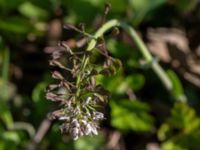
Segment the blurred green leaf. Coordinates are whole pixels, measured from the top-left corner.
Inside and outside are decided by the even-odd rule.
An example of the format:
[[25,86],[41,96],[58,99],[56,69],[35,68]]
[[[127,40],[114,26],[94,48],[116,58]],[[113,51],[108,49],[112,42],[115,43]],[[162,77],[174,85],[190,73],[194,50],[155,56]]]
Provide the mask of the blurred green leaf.
[[45,82],[46,79],[44,79],[44,81],[38,83],[37,83],[32,92],[32,99],[34,103],[35,108],[37,108],[37,109],[32,110],[32,115],[33,117],[37,117],[38,118],[34,118],[34,119],[39,121],[44,118],[47,112],[49,112],[49,107],[51,103],[51,102],[46,99],[45,94],[45,90],[47,86],[47,82]]
[[167,73],[172,82],[173,88],[172,92],[172,96],[175,97],[176,100],[179,100],[184,102],[185,100],[186,102],[186,99],[183,88],[181,82],[175,72],[171,70],[168,70]]
[[31,32],[33,29],[33,27],[27,19],[17,16],[13,17],[11,17],[3,19],[0,20],[0,30],[4,30],[2,31],[6,32],[4,31],[11,32],[18,34],[22,34]]
[[200,142],[199,135],[200,137],[200,118],[196,115],[195,110],[190,107],[185,103],[177,102],[174,106],[171,113],[171,117],[167,119],[167,120],[161,127],[158,132],[158,136],[160,140],[164,140],[163,145],[164,150],[176,150],[176,148],[182,150],[186,150],[190,149],[195,150],[199,150],[200,146],[199,144]]
[[171,128],[169,124],[167,123],[163,123],[165,124],[162,124],[157,133],[158,134],[158,138],[162,141],[166,139],[169,135],[170,134],[172,134],[170,132]]
[[0,81],[0,99],[4,100],[4,101],[8,99],[9,95],[8,94],[8,85],[9,71],[10,55],[9,49],[7,48],[3,42],[2,38],[0,36],[0,53],[2,57],[2,60],[0,60],[0,68],[1,66],[0,74],[1,72]]
[[178,150],[176,149],[185,150],[199,150],[200,148],[200,144],[199,146],[200,141],[199,136],[200,136],[200,132],[198,131],[191,133],[187,133],[177,134],[173,136],[168,140],[162,144],[162,146],[163,150]]
[[107,48],[109,49],[109,53],[110,52],[116,57],[120,59],[121,59],[121,60],[123,64],[123,66],[127,66],[126,65],[130,67],[131,69],[132,67],[136,68],[140,67],[139,60],[140,58],[141,60],[141,54],[137,49],[130,46],[120,41],[118,41],[114,39],[109,39],[106,44],[107,44]]
[[110,104],[111,108],[111,118],[112,116],[111,122],[112,126],[125,131],[130,130],[137,131],[135,132],[146,131],[150,131],[153,127],[153,118],[148,114],[149,110],[149,106],[147,104],[134,100],[136,101],[125,100],[121,100],[116,102],[112,101]]
[[0,73],[1,71],[0,82],[0,118],[3,122],[7,128],[12,128],[13,126],[13,121],[11,113],[8,108],[6,104],[6,99],[7,101],[9,96],[8,93],[8,80],[9,72],[10,54],[8,48],[6,47],[4,42],[3,41],[1,37],[0,38],[0,52],[2,60],[0,62],[0,66],[1,68]]
[[82,137],[76,141],[74,143],[75,150],[86,150],[84,149],[91,150],[105,150],[106,147],[105,142],[105,137],[101,134],[98,135],[94,137],[86,136],[87,137]]
[[116,93],[117,91],[118,86],[122,83],[123,79],[123,77],[122,77],[120,72],[118,72],[118,73],[112,76],[107,77],[109,76],[104,77],[106,76],[99,75],[96,77],[97,83],[103,84],[107,90],[111,92]]
[[0,0],[0,12],[3,13],[7,13],[14,9],[16,9],[21,3],[25,1],[26,0]]
[[145,82],[145,79],[143,75],[139,74],[133,74],[130,76],[125,77],[125,78],[116,88],[115,92],[117,93],[121,93],[121,94],[126,92],[127,90],[132,89],[133,91],[137,91],[141,89],[143,86]]
[[1,101],[0,99],[0,118],[9,130],[10,129],[13,127],[13,120],[12,115],[7,106],[5,105],[4,101]]
[[108,1],[111,5],[111,10],[114,12],[121,13],[125,11],[126,9],[126,5],[127,7],[126,2],[127,1],[121,0],[108,0]]
[[[64,6],[65,6],[65,9],[67,9],[69,14],[69,17],[72,18],[74,19],[70,19],[76,21],[72,23],[78,23],[82,22],[87,23],[91,23],[91,21],[100,11],[101,13],[101,9],[104,5],[104,1],[96,0],[76,0],[74,1],[67,1]],[[71,15],[74,17],[70,17]],[[67,18],[66,21],[68,20]]]
[[28,1],[26,1],[26,2],[20,5],[19,8],[18,7],[20,13],[25,16],[32,19],[47,19],[48,15],[48,12],[45,10],[35,5]]
[[[129,46],[121,42],[114,39],[109,39],[106,43],[109,50],[114,56],[119,58],[123,58],[127,57],[126,58],[130,56],[130,51],[133,52],[132,48]],[[131,55],[132,57],[132,52]]]
[[164,4],[167,1],[165,0],[155,0],[151,1],[147,0],[129,0],[130,5],[133,9],[134,14],[133,23],[136,26],[140,24],[147,15],[151,15],[152,14],[151,11],[152,11]]
[[3,150],[9,150],[7,149],[12,150],[16,150],[17,146],[13,141],[7,141],[9,140],[4,141],[6,140],[2,141],[4,140],[0,141],[0,149]]
[[140,90],[143,86],[145,82],[145,79],[143,75],[141,74],[132,74],[131,76],[127,76],[125,80],[125,81],[128,85],[130,87],[135,91]]
[[57,4],[61,3],[60,2],[60,0],[57,0],[56,2],[58,3],[54,3],[56,1],[53,0],[41,0],[43,1],[39,0],[31,0],[31,3],[36,6],[42,9],[44,9],[48,11],[50,12],[48,13],[52,13],[53,8],[54,8],[53,4],[57,6]]
[[183,103],[176,103],[173,109],[172,110],[172,117],[168,120],[169,124],[173,125],[174,128],[182,129],[186,132],[190,132],[195,130],[199,128],[200,126],[200,122],[199,117],[198,119],[195,113],[195,110],[189,107],[187,104]]
[[188,150],[188,149],[181,146],[182,145],[177,145],[173,142],[172,141],[169,141],[165,142],[162,146],[163,150]]
[[32,97],[33,101],[37,103],[43,99],[44,99],[44,91],[45,93],[44,89],[46,89],[47,85],[47,83],[43,82],[40,83],[39,82],[33,90],[32,95]]
[[179,11],[183,12],[184,13],[185,13],[192,10],[197,5],[198,1],[199,0],[189,0],[191,1],[185,0],[172,0],[170,1],[172,5],[173,4],[178,10]]
[[5,140],[11,141],[17,144],[21,143],[20,142],[20,138],[17,132],[13,131],[6,131],[2,133],[0,137]]
[[145,82],[145,79],[143,75],[141,74],[132,74],[131,76],[123,77],[122,73],[120,72],[116,73],[118,74],[108,77],[102,76],[98,76],[96,77],[98,82],[104,85],[106,89],[114,94],[123,94],[129,89],[134,89],[132,90],[136,91],[142,88]]

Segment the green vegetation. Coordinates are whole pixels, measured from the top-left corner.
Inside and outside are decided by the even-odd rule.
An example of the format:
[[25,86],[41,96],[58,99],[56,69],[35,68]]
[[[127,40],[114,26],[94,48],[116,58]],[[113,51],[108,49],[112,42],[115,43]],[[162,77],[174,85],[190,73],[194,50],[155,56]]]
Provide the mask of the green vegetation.
[[199,93],[200,85],[199,44],[200,46],[199,33],[200,13],[198,0],[156,0],[152,1],[146,0],[108,0],[109,4],[102,0],[28,0],[0,0],[0,137],[0,150],[19,150],[23,149],[34,150],[44,150],[51,149],[60,150],[64,149],[77,150],[107,150],[124,149],[151,150],[159,147],[165,150],[200,150],[200,108]]

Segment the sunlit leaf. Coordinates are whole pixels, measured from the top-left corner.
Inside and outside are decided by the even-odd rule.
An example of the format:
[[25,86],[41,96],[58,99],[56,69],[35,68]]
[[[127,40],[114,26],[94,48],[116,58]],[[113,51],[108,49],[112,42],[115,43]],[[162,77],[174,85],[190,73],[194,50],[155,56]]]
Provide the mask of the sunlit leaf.
[[149,110],[149,108],[147,104],[137,101],[123,100],[118,101],[120,102],[116,102],[112,101],[111,104],[111,118],[112,116],[111,122],[112,126],[122,130],[128,131],[126,130],[132,130],[137,132],[142,131],[148,131],[152,130],[153,126],[153,120],[152,116],[148,114]]
[[16,143],[19,143],[21,139],[20,138],[20,137],[17,132],[13,131],[7,131],[3,133],[0,137],[4,139],[5,140],[12,141]]
[[9,130],[10,129],[13,127],[13,120],[12,115],[8,108],[5,104],[5,103],[0,101],[0,118]]
[[86,146],[87,148],[87,150],[104,150],[106,149],[105,140],[105,136],[104,138],[102,134],[97,135],[99,136],[95,136],[95,138],[93,137],[83,137],[78,140],[75,143],[74,141],[75,149],[76,150],[85,150]]
[[176,100],[185,101],[186,101],[186,99],[183,88],[181,82],[176,74],[172,70],[168,70],[167,73],[172,82],[173,87],[172,94],[174,96]]
[[200,140],[199,138],[200,134],[200,118],[196,116],[195,110],[190,107],[185,103],[183,103],[177,102],[174,106],[171,113],[171,117],[162,125],[158,132],[158,135],[159,139],[164,141],[162,145],[163,149],[166,150],[176,150],[174,149],[186,150],[190,149],[197,150],[200,148],[199,144]]
[[21,14],[32,19],[46,19],[48,16],[48,12],[45,10],[35,5],[30,2],[27,1],[25,2],[18,7],[20,8],[18,8]]

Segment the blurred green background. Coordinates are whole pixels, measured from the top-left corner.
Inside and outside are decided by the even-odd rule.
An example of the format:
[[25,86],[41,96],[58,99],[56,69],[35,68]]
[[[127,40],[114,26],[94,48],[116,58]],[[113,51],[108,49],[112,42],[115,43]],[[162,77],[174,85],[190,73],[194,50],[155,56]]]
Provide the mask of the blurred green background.
[[[200,150],[200,103],[199,99],[200,79],[200,40],[199,36],[200,30],[200,4],[198,0],[89,0],[0,0],[0,150],[17,150],[27,149],[31,150],[35,149],[40,150],[62,150],[66,149],[75,150],[187,150]],[[112,94],[111,98],[105,108],[106,120],[102,122],[100,132],[98,136],[80,138],[79,140],[74,141],[67,135],[62,135],[59,130],[59,122],[49,122],[45,119],[48,113],[59,107],[55,104],[45,99],[45,89],[48,84],[53,82],[50,76],[51,69],[48,65],[49,56],[48,51],[48,47],[57,45],[58,41],[63,40],[67,42],[72,47],[77,39],[80,39],[80,34],[70,30],[63,30],[63,24],[68,23],[75,25],[83,22],[86,26],[86,31],[92,34],[101,26],[104,15],[104,5],[107,2],[112,5],[110,11],[106,17],[106,20],[113,19],[117,19],[125,21],[135,28],[143,39],[151,52],[167,72],[173,83],[173,92],[169,94],[149,66],[145,64],[142,57],[134,43],[130,39],[128,35],[122,31],[116,36],[106,36],[106,41],[107,47],[113,57],[119,58],[123,62],[123,67],[116,75],[109,77],[98,76],[97,81],[105,86]],[[186,102],[179,102],[180,98],[186,100]]]

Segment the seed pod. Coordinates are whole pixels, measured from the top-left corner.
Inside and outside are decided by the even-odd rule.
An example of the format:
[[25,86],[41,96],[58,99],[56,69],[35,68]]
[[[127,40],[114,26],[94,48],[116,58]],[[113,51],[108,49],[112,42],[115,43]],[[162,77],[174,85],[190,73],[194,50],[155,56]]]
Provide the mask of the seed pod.
[[55,79],[63,80],[64,78],[58,71],[54,71],[52,74],[52,77]]

